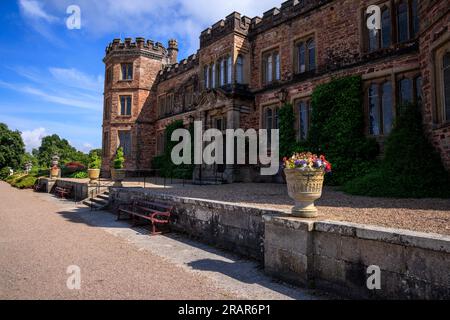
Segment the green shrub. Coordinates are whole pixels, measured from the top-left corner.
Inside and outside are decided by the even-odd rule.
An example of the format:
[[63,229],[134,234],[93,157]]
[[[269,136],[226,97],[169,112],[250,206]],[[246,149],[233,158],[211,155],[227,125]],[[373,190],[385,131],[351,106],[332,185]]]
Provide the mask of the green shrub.
[[11,184],[14,187],[21,189],[26,189],[33,188],[37,180],[37,179],[35,176],[31,175],[24,175],[14,180]]
[[121,147],[119,147],[116,152],[116,153],[115,157],[113,161],[113,165],[114,169],[123,169],[124,167],[125,158],[124,157],[123,148]]
[[399,115],[395,123],[395,127],[386,141],[384,158],[379,167],[374,168],[367,174],[357,178],[345,184],[343,190],[349,194],[387,197],[410,198],[436,197],[450,198],[450,180],[449,173],[445,171],[440,158],[423,133],[421,113],[418,107],[414,105],[399,107]]
[[[183,179],[188,179],[192,178],[193,165],[184,164],[180,165],[176,165],[172,162],[171,158],[171,154],[172,150],[179,142],[175,141],[171,141],[171,137],[173,132],[178,129],[184,128],[183,120],[178,120],[173,122],[166,126],[165,135],[166,140],[166,144],[165,149],[163,154],[152,159],[152,168],[159,170],[162,177],[167,177]],[[193,128],[191,125],[190,129],[191,133],[191,140],[193,137]],[[191,158],[193,155],[193,147],[190,152],[191,152]]]
[[100,169],[101,167],[101,159],[96,151],[89,153],[89,163],[88,168],[91,169]]
[[10,174],[10,167],[5,167],[0,170],[0,180],[5,180]]
[[24,176],[26,175],[22,172],[16,172],[16,173],[12,175],[7,177],[6,179],[5,177],[5,182],[6,182],[12,185],[15,181]]
[[327,177],[327,184],[341,185],[352,179],[365,173],[375,164],[379,149],[376,140],[365,137],[364,126],[364,118],[362,86],[361,76],[351,76],[342,78],[334,79],[330,82],[317,86],[312,95],[312,109],[311,126],[308,136],[308,142],[298,146],[297,151],[303,151],[307,150],[319,154],[324,154],[333,166],[333,173]]
[[70,178],[77,179],[85,179],[89,177],[87,172],[83,171],[81,171],[76,173],[75,173],[70,176]]

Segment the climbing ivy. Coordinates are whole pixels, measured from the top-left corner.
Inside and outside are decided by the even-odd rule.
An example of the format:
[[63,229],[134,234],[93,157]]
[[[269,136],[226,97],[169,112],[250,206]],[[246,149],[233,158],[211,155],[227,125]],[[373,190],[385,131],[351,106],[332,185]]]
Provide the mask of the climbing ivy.
[[333,173],[327,180],[328,184],[340,185],[366,172],[376,161],[379,150],[377,142],[373,139],[366,137],[364,130],[364,118],[362,84],[361,76],[350,76],[341,78],[336,78],[327,83],[317,86],[312,95],[312,108],[311,125],[307,144],[312,152],[324,154],[333,165]]

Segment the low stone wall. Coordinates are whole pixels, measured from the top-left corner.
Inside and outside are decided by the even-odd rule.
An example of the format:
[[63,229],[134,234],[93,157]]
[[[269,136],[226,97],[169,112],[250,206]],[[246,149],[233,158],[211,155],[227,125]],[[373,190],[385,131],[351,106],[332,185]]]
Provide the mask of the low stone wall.
[[[441,299],[450,299],[450,237],[401,230],[354,224],[328,221],[314,222],[286,217],[265,215],[265,268],[268,273],[293,283],[327,289],[356,298]],[[368,266],[376,266],[380,268],[380,281],[381,289],[369,290],[366,281],[372,273],[368,273]]]
[[141,188],[111,188],[110,195],[110,203],[111,207],[114,212],[121,203],[127,203],[131,202],[135,199],[141,199],[151,201],[158,200],[168,202],[175,206],[172,217],[172,228],[177,231],[182,232],[199,239],[205,242],[231,251],[249,257],[262,261],[264,257],[264,251],[263,247],[264,239],[264,223],[262,218],[263,214],[274,213],[269,211],[253,208],[232,205],[216,201],[208,201],[197,199],[177,197],[164,194],[157,194],[153,191],[149,191]]
[[73,190],[72,194],[72,198],[77,201],[81,201],[91,196],[96,196],[98,192],[102,192],[107,191],[110,187],[103,187],[99,188],[95,185],[90,185],[85,181],[75,181],[71,178],[70,180],[62,178],[55,179],[45,178],[39,178],[39,183],[45,186],[45,191],[49,193],[53,193],[56,187],[71,188]]
[[[122,203],[128,203],[135,199],[158,200],[172,203],[175,207],[172,219],[172,225],[175,230],[191,235],[202,241],[260,261],[264,264],[266,272],[277,278],[296,284],[330,290],[349,297],[362,298],[436,299],[450,299],[450,237],[340,222],[304,220],[287,216],[279,212],[235,205],[214,201],[177,197],[139,188],[112,188],[110,194],[110,203],[114,211]],[[371,290],[367,289],[367,268],[374,265],[381,269],[381,290]]]

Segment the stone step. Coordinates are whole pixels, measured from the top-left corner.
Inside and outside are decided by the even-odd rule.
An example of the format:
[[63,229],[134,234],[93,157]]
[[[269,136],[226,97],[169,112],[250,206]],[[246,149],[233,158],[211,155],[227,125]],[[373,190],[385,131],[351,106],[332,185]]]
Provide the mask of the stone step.
[[108,195],[106,194],[100,194],[95,198],[99,198],[104,200],[109,201],[109,193]]
[[106,205],[108,204],[108,200],[102,199],[97,197],[89,200],[100,205]]
[[93,202],[89,200],[84,200],[82,203],[87,206],[93,209],[94,210],[100,210],[104,209],[107,205],[108,204],[102,204],[95,202]]
[[225,182],[219,179],[215,180],[205,179],[200,180],[202,181],[198,180],[194,180],[193,183],[195,185],[221,185]]

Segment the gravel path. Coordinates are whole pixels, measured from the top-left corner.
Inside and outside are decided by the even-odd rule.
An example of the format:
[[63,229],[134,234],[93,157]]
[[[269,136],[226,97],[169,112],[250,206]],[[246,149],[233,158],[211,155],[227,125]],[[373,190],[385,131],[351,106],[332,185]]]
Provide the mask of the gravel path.
[[[182,300],[217,299],[315,299],[321,296],[275,282],[264,275],[254,262],[239,259],[203,245],[173,235],[169,237],[149,237],[147,233],[138,232],[122,222],[116,222],[113,215],[106,213],[92,213],[85,207],[75,205],[71,202],[54,198],[49,195],[17,190],[0,181],[0,299],[178,299]],[[81,290],[68,290],[66,283],[69,276],[66,271],[71,264],[81,267]]]
[[[450,199],[404,199],[374,198],[348,195],[331,188],[325,188],[322,198],[316,202],[320,215],[317,220],[326,220],[345,221],[349,222],[412,230],[420,232],[426,232],[450,235]],[[169,185],[166,189],[159,185],[151,185],[147,183],[147,188],[159,193],[165,193],[179,196],[204,199],[209,199],[262,208],[269,208],[289,212],[293,204],[287,193],[286,186],[281,184],[236,184],[212,186],[197,186],[189,185],[183,186],[179,184]],[[124,186],[135,186],[137,183],[129,182]]]

